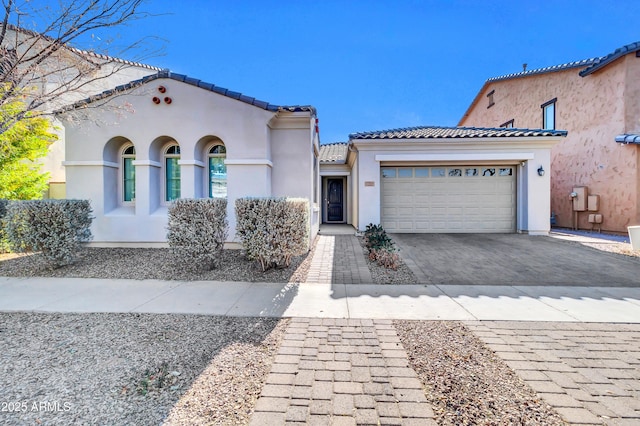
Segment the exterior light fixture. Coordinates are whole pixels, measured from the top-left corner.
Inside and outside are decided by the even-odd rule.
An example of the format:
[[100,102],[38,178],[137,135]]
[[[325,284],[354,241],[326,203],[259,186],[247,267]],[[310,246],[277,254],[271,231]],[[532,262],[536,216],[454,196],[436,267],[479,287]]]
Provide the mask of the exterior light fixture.
[[542,165],[537,169],[537,171],[538,175],[542,177],[543,175],[544,177],[545,171]]

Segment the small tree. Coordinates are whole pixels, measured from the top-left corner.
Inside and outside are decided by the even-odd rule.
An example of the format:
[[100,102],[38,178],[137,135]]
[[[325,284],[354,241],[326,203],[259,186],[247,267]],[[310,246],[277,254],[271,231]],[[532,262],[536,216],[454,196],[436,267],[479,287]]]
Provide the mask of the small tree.
[[[56,135],[50,132],[50,124],[48,120],[42,117],[33,117],[27,114],[26,118],[18,122],[5,132],[0,134],[0,198],[16,200],[33,199],[41,198],[47,186],[48,174],[41,172],[42,164],[40,160],[47,155],[49,145],[57,139]],[[13,116],[24,110],[24,104],[18,100],[4,105],[0,105],[0,122],[3,118]]]

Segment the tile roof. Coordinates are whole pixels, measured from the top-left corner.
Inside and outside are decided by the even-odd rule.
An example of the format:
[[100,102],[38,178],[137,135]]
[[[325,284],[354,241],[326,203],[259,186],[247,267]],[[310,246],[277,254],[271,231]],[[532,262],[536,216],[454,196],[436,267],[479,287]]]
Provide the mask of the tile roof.
[[584,77],[604,67],[619,58],[627,54],[640,51],[640,42],[635,42],[619,48],[609,54],[604,56],[581,60],[557,65],[535,69],[489,78],[486,82],[494,82],[513,78],[546,73],[575,68],[584,68],[578,75]]
[[489,78],[486,82],[492,82],[533,75],[541,74],[558,71],[575,68],[587,67],[597,63],[605,57],[599,57],[597,58],[593,58],[576,61],[562,64],[535,69]]
[[640,134],[620,134],[615,137],[615,141],[619,143],[629,144],[630,143],[636,144],[640,144]]
[[627,54],[640,51],[640,42],[636,42],[624,46],[605,56],[600,58],[594,63],[579,73],[580,77],[584,77],[604,67],[610,63],[623,56]]
[[286,106],[274,105],[230,90],[222,87],[180,74],[173,73],[167,70],[163,70],[155,74],[149,75],[142,78],[103,92],[85,99],[79,101],[54,112],[55,114],[83,107],[93,102],[104,99],[116,94],[142,85],[157,79],[166,78],[178,81],[216,93],[270,111],[276,112],[280,111],[299,112],[311,112],[314,116],[316,112],[315,107],[308,105],[294,105]]
[[560,130],[527,129],[507,128],[489,128],[467,127],[452,127],[425,126],[419,127],[403,128],[379,131],[355,133],[349,135],[350,140],[385,139],[454,139],[477,138],[516,137],[566,136],[568,132]]
[[348,152],[348,144],[344,142],[336,142],[338,143],[320,144],[319,160],[321,163],[345,164]]

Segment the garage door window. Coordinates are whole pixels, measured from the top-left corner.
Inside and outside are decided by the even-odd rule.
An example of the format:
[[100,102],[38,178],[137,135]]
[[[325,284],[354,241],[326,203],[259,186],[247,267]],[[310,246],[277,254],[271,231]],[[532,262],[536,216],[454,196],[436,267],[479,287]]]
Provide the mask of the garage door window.
[[412,178],[413,176],[413,169],[409,168],[402,168],[398,169],[398,177],[401,178]]
[[458,168],[453,168],[455,169],[449,169],[448,175],[451,177],[461,177],[462,175],[462,170]]
[[429,168],[415,168],[415,177],[420,178],[424,178],[429,177]]
[[382,177],[385,178],[395,178],[396,176],[396,169],[394,168],[383,168],[382,171]]
[[483,171],[482,176],[485,177],[489,177],[494,176],[496,171],[495,168],[484,168]]
[[445,177],[445,168],[433,168],[432,171],[432,177]]
[[512,168],[500,168],[499,175],[502,176],[512,176],[513,172]]
[[467,168],[465,172],[465,175],[468,176],[478,176],[478,172],[477,168]]

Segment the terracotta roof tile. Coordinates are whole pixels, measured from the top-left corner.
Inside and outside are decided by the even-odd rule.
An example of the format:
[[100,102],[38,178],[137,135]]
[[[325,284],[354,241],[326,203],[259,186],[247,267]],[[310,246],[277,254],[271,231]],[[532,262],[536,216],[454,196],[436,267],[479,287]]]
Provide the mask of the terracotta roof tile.
[[631,143],[636,144],[640,144],[640,134],[620,134],[615,137],[615,141],[619,143],[627,144]]

